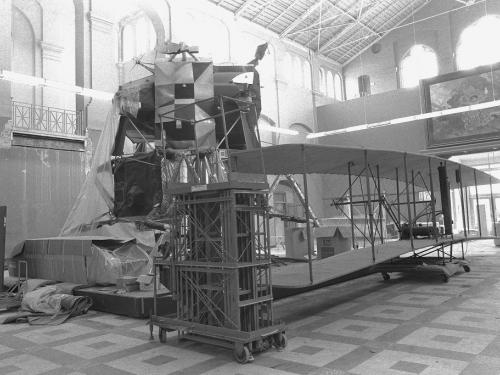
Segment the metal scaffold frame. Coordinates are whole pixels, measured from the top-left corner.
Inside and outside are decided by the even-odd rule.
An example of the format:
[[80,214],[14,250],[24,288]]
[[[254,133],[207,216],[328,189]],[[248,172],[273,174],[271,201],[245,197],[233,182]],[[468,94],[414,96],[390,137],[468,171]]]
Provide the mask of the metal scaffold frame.
[[166,330],[179,330],[179,337],[232,348],[236,359],[241,363],[251,360],[251,353],[265,350],[272,346],[283,347],[286,343],[283,324],[274,322],[272,305],[271,266],[269,244],[269,222],[267,210],[267,193],[262,191],[248,191],[232,189],[203,191],[175,195],[172,235],[172,253],[169,261],[156,259],[155,266],[168,266],[170,277],[170,287],[177,304],[176,318],[153,315],[152,323],[160,326],[160,339],[165,340]]
[[[285,325],[281,322],[275,321],[273,315],[269,226],[268,185],[264,174],[246,176],[233,172],[229,152],[228,134],[233,130],[238,120],[246,127],[245,113],[256,110],[254,103],[221,96],[218,100],[224,133],[224,137],[214,149],[201,153],[197,144],[194,150],[179,153],[174,162],[162,162],[163,181],[172,208],[170,252],[154,260],[154,278],[165,269],[169,275],[169,287],[177,304],[176,316],[157,316],[156,299],[150,323],[151,335],[154,325],[158,325],[160,341],[166,341],[166,331],[178,331],[178,337],[231,348],[237,361],[243,363],[253,360],[252,353],[266,350],[272,346],[282,348],[286,346]],[[237,101],[240,106],[238,119],[227,129],[224,106],[226,100]],[[183,180],[179,177],[184,164],[189,175]],[[222,157],[219,147],[225,144],[227,154]],[[259,142],[261,135],[255,130]],[[173,115],[170,119],[177,120]]]
[[[406,153],[403,157],[403,176],[397,167],[395,171],[395,178],[396,192],[391,198],[383,191],[379,171],[379,165],[370,165],[367,149],[365,150],[364,167],[356,174],[351,173],[351,166],[348,162],[348,186],[340,198],[333,199],[332,204],[350,221],[353,249],[357,249],[356,240],[356,234],[363,239],[363,247],[368,243],[372,251],[372,261],[376,263],[376,245],[383,244],[387,241],[386,229],[384,225],[388,219],[394,223],[400,234],[400,239],[408,239],[411,244],[412,255],[408,257],[402,257],[374,266],[372,271],[381,272],[385,280],[389,279],[389,272],[404,272],[427,267],[427,270],[435,271],[442,275],[444,281],[448,280],[449,276],[456,272],[455,265],[463,268],[468,272],[470,268],[464,257],[463,244],[464,239],[454,238],[453,234],[446,235],[437,226],[437,216],[442,212],[436,210],[436,200],[431,162],[429,158],[428,172],[410,170],[407,166]],[[427,223],[431,222],[431,226],[424,228],[427,236],[434,240],[434,244],[421,249],[416,248],[414,241],[420,233],[421,227],[417,227],[417,220],[425,216]],[[453,254],[453,248],[455,244],[460,244],[462,249],[461,256],[457,258]],[[361,226],[356,221],[355,212],[362,211],[364,216]],[[420,192],[425,192],[426,198],[419,198],[416,186],[420,186]],[[352,194],[355,187],[361,192],[361,196]],[[404,179],[404,187],[400,187],[400,179]],[[445,165],[440,167],[447,169]]]

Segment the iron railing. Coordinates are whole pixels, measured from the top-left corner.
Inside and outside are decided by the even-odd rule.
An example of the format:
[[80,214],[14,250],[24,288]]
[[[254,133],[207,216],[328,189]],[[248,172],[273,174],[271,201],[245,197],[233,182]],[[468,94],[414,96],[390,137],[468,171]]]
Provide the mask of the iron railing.
[[83,125],[83,120],[82,111],[77,111],[43,106],[20,102],[12,101],[12,121],[14,129],[40,132],[48,134],[85,136],[85,129]]

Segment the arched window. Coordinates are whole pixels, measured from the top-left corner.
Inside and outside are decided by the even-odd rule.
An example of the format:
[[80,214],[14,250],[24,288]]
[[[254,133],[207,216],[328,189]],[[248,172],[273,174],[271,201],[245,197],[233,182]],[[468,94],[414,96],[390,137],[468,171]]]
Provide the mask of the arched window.
[[138,57],[154,49],[156,42],[156,33],[150,19],[142,12],[140,12],[132,16],[125,18],[121,23],[121,48],[120,55],[121,61],[127,61],[135,57]]
[[309,62],[310,61],[305,60],[304,62],[303,69],[303,77],[304,79],[303,84],[304,82],[303,86],[308,89],[311,89],[311,66]]
[[[11,67],[13,71],[31,76],[42,76],[42,52],[40,43],[43,25],[42,20],[42,9],[37,1],[13,1],[11,19],[12,26],[11,31],[12,42],[11,49]],[[14,101],[28,103],[36,105],[41,103],[43,94],[43,88],[17,83],[12,83],[10,95]]]
[[334,76],[334,96],[336,100],[342,101],[343,99],[342,80],[339,74],[337,72]]
[[410,48],[410,49],[404,56],[400,64],[401,80],[401,86],[407,88],[417,86],[421,79],[428,78],[438,75],[438,62],[436,53],[431,48],[421,44],[417,44]]
[[324,69],[325,68],[320,68],[319,71],[319,90],[322,94],[326,94],[327,90],[326,81],[326,73]]
[[457,66],[459,70],[466,69],[470,69],[479,66],[494,63],[500,61],[500,46],[494,41],[500,33],[500,16],[496,15],[487,15],[479,19],[464,30],[460,36],[456,51]]
[[326,77],[326,90],[327,96],[331,97],[331,98],[335,97],[334,79],[331,71],[328,71]]

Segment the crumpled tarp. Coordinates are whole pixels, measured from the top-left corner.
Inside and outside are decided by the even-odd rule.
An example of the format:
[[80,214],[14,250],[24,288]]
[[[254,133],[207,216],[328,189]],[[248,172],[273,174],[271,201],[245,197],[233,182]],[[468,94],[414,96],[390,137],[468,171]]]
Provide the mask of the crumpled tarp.
[[49,285],[29,292],[24,295],[21,304],[21,308],[18,313],[10,315],[3,320],[3,323],[23,322],[28,321],[29,324],[36,325],[57,325],[63,323],[71,317],[86,314],[92,305],[92,301],[89,297],[81,296],[77,296],[61,293],[59,289],[56,285]]

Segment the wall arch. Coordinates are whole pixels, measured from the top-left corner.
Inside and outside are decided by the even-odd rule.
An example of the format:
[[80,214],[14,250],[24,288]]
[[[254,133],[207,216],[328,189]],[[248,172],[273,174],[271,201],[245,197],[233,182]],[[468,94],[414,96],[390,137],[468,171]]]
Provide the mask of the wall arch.
[[[14,71],[20,73],[33,76],[42,76],[42,66],[41,49],[39,43],[41,35],[41,10],[38,3],[33,1],[33,7],[29,7],[28,1],[19,1],[20,8],[13,4],[12,9],[12,50],[11,63]],[[12,83],[11,88],[11,96],[14,101],[37,104],[41,101],[41,88],[37,88],[27,85]],[[34,22],[31,21],[34,16]]]

